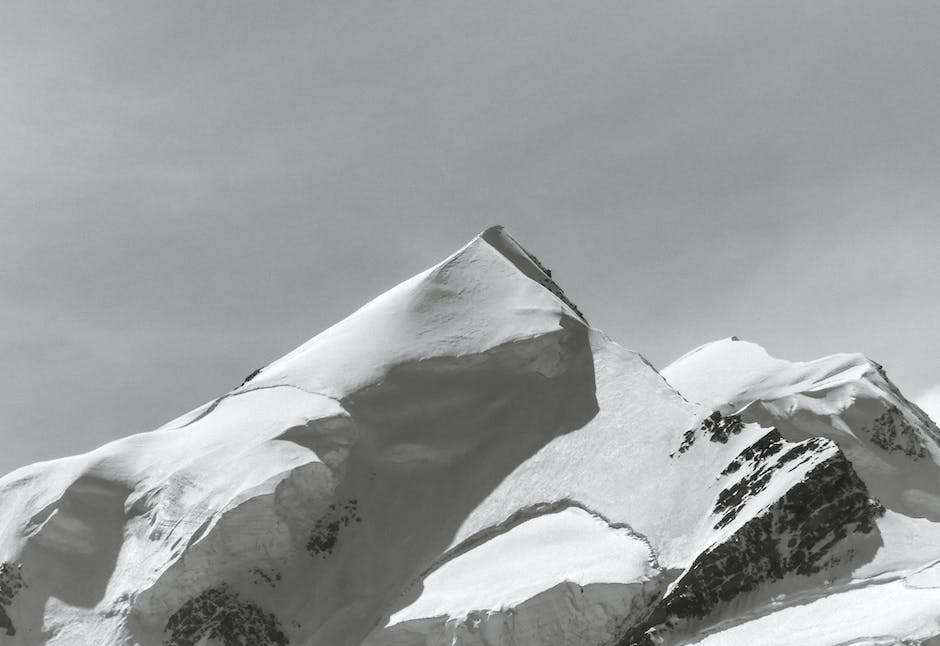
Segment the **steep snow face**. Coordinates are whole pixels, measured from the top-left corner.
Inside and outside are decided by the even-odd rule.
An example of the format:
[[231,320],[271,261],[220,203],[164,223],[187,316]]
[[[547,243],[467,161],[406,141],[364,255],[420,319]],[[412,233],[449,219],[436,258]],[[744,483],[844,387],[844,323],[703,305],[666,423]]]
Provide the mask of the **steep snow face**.
[[[199,641],[268,643],[355,644],[394,610],[400,595],[457,544],[461,526],[511,472],[555,438],[580,428],[598,412],[588,328],[545,269],[500,228],[493,228],[438,265],[395,288],[293,352],[250,377],[241,387],[153,432],[115,442],[89,454],[21,469],[0,481],[2,494],[3,626],[11,643],[98,643],[185,644]],[[540,583],[527,583],[520,588],[541,594],[560,573],[547,572]]]
[[[558,329],[561,320],[582,326],[582,322],[552,280],[503,229],[496,227],[481,235],[447,260],[398,285],[289,354],[266,367],[242,388],[254,388],[286,384],[340,398],[381,381],[389,369],[437,357],[456,357],[478,355],[504,345],[544,335]],[[548,376],[557,366],[557,355],[541,352],[539,369]]]
[[[801,364],[772,358],[759,346],[732,338],[701,346],[664,369],[661,374],[687,398],[714,412],[713,419],[729,418],[775,428],[733,461],[721,474],[743,472],[749,464],[761,465],[719,496],[717,508],[744,512],[746,533],[719,544],[718,552],[733,544],[736,553],[727,555],[748,564],[769,560],[775,569],[792,549],[805,545],[811,551],[797,555],[795,572],[818,577],[802,582],[783,576],[758,599],[741,594],[754,586],[737,578],[732,597],[752,599],[749,611],[711,617],[710,626],[695,624],[691,633],[710,637],[688,643],[716,644],[759,643],[857,644],[924,643],[940,634],[936,613],[935,585],[911,586],[910,575],[939,561],[940,480],[937,426],[917,407],[904,398],[879,365],[858,354],[840,354]],[[747,513],[747,506],[760,504],[754,488],[763,489],[782,472],[797,474],[801,468],[777,466],[798,447],[812,445],[817,458],[803,463],[813,468],[796,480],[796,486],[773,503],[774,513]],[[682,585],[684,574],[666,597],[663,611],[698,599],[693,578],[691,590]],[[779,526],[780,509],[805,515],[806,526],[794,533],[792,522]],[[845,537],[844,550],[818,549],[840,536]],[[743,510],[737,501],[743,486],[749,492]],[[763,525],[765,539],[755,543],[750,537]],[[818,568],[820,556],[831,561],[827,567]],[[748,543],[757,546],[763,553],[749,553]],[[651,629],[637,644],[657,633]],[[767,537],[777,545],[768,551]],[[716,551],[710,547],[698,560]]]
[[[746,620],[780,610],[784,594],[798,604],[873,581],[910,576],[940,557],[940,535],[930,513],[910,514],[931,507],[936,434],[872,364],[851,358],[797,369],[771,359],[738,358],[747,379],[735,368],[717,374],[711,350],[699,350],[666,371],[681,395],[640,356],[593,330],[540,262],[502,229],[495,226],[434,267],[400,284],[282,358],[249,375],[241,386],[152,432],[131,436],[87,454],[26,467],[0,479],[0,643],[11,646],[97,644],[156,646],[388,646],[507,646],[681,643],[695,635],[742,629]],[[926,571],[906,580],[924,608],[930,602],[934,577]],[[886,485],[903,460],[919,469],[893,489]],[[906,632],[887,625],[900,638],[927,636],[927,624]]]
[[487,232],[437,266],[396,287],[292,353],[250,377],[241,387],[151,433],[129,437],[86,455],[27,467],[0,480],[0,547],[5,575],[2,623],[11,644],[138,643],[142,644],[247,643],[358,644],[413,578],[441,557],[466,517],[507,474],[554,437],[580,427],[598,411],[587,328],[546,272],[498,227]]
[[737,413],[745,420],[776,427],[786,437],[797,440],[818,436],[830,438],[844,451],[870,489],[886,506],[911,516],[940,520],[940,431],[925,413],[904,398],[879,365],[858,354],[840,354],[809,362],[789,362],[773,358],[760,346],[735,339],[728,339],[701,346],[662,370],[664,377],[687,398],[712,409]]
[[[624,527],[612,527],[605,521],[577,507],[569,507],[536,516],[493,536],[476,548],[453,557],[424,578],[425,592],[415,604],[398,612],[389,619],[393,623],[419,618],[440,616],[459,617],[478,609],[511,607],[554,586],[560,581],[567,581],[581,586],[598,581],[627,584],[647,579],[655,572],[651,547]],[[500,577],[506,583],[498,588],[491,584]],[[454,590],[460,590],[460,597],[450,594]]]
[[[342,474],[334,458],[353,433],[343,410],[335,401],[293,389],[248,392],[222,400],[211,413],[178,430],[164,430],[120,440],[83,456],[44,463],[14,472],[0,481],[0,503],[3,509],[2,559],[19,565],[23,586],[7,609],[11,624],[5,644],[162,643],[162,638],[150,638],[152,630],[162,635],[168,614],[202,590],[249,577],[252,569],[271,571],[302,549],[315,515],[332,502],[331,491]],[[300,427],[307,429],[306,445],[291,440],[289,430]],[[316,453],[310,447],[332,449]]]

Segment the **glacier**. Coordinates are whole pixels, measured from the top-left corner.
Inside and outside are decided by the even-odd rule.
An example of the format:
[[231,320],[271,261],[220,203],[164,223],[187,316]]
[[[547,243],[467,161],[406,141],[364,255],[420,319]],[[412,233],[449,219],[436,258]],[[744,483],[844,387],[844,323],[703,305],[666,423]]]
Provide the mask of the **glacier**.
[[393,288],[290,353],[252,373],[239,387],[149,433],[132,435],[82,455],[30,465],[0,478],[0,645],[279,646],[558,646],[940,644],[940,432],[928,416],[899,392],[880,365],[854,353],[801,363],[774,359],[759,345],[731,338],[704,345],[658,371],[638,353],[624,348],[590,325],[543,264],[502,228],[493,226],[442,262]]

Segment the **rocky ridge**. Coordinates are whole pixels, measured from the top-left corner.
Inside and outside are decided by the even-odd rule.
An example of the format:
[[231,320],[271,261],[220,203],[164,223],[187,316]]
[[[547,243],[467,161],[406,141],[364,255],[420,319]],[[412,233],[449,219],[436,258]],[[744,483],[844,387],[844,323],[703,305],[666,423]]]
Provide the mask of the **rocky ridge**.
[[[492,228],[437,265],[401,284],[285,356],[251,373],[238,388],[150,433],[130,436],[85,455],[26,467],[0,479],[0,641],[6,646],[134,643],[143,646],[357,646],[629,645],[755,642],[750,627],[776,615],[788,631],[779,638],[760,628],[761,643],[782,645],[807,626],[805,643],[823,646],[885,634],[913,644],[940,635],[940,625],[926,609],[940,604],[940,582],[929,573],[940,557],[940,452],[937,428],[891,384],[881,367],[858,355],[839,355],[803,365],[775,360],[752,344],[732,339],[699,348],[660,372],[592,328],[546,267],[501,228]],[[823,630],[814,608],[840,599],[839,617],[861,617]],[[872,614],[870,603],[889,604],[903,592],[906,612]]]

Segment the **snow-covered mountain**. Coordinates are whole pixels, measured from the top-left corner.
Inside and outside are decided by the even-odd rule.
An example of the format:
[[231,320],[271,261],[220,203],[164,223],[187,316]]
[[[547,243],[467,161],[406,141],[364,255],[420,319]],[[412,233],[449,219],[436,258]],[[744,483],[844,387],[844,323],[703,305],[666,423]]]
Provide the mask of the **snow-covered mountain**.
[[150,433],[129,436],[90,453],[25,467],[0,479],[0,645],[482,646],[708,644],[940,644],[940,431],[897,391],[880,366],[859,355],[839,355],[804,364],[773,360],[759,346],[731,339],[698,348],[660,372],[591,327],[537,259],[498,227],[489,229],[446,260],[385,293],[294,351],[250,375],[240,387]]

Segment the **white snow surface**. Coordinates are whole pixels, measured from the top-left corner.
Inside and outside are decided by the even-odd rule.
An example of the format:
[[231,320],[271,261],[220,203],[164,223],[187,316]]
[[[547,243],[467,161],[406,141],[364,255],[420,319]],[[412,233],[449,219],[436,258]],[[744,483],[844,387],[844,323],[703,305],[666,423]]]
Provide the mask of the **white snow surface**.
[[[535,517],[493,537],[475,549],[447,561],[423,580],[424,591],[415,603],[395,613],[390,619],[390,624],[428,617],[464,618],[474,610],[501,610],[513,607],[563,581],[585,586],[594,583],[633,583],[645,580],[655,574],[648,545],[625,528],[612,528],[605,521],[575,507]],[[501,581],[500,586],[493,586],[494,581]]]
[[[387,291],[351,315],[267,367],[248,387],[255,388],[282,383],[339,398],[380,381],[390,367],[436,357],[457,357],[481,353],[511,342],[538,336],[557,329],[561,316],[574,317],[574,313],[559,299],[530,277],[541,271],[510,236],[497,227],[481,235],[446,260]],[[546,355],[537,369],[551,373],[555,357]]]
[[[710,636],[687,643],[716,645],[757,643],[771,645],[916,644],[940,634],[940,602],[937,585],[914,586],[904,578],[940,558],[940,480],[936,425],[916,406],[907,401],[886,376],[882,367],[860,354],[839,354],[808,362],[791,362],[771,357],[761,346],[732,337],[698,347],[662,370],[663,375],[684,397],[709,409],[739,413],[744,420],[775,427],[790,440],[825,436],[841,448],[872,494],[889,509],[877,522],[881,544],[868,562],[855,569],[849,581],[826,591],[793,589],[772,602],[734,615],[706,631]],[[900,442],[906,449],[915,444],[924,450],[913,456],[873,438],[874,419],[894,408],[899,428],[905,428],[913,441]]]
[[898,646],[914,644],[940,635],[940,582],[930,577],[914,577],[833,591],[825,596],[785,606],[753,620],[715,632],[703,638],[687,642],[701,646],[724,646],[742,644],[760,644],[764,646]]
[[[817,436],[832,439],[846,454],[871,491],[886,505],[912,516],[940,520],[940,432],[932,420],[919,408],[907,400],[887,378],[882,367],[860,354],[838,354],[808,362],[791,362],[771,357],[761,346],[732,337],[701,346],[668,365],[662,372],[667,381],[688,399],[711,409],[740,413],[745,420],[777,427],[785,437],[796,440]],[[879,425],[879,418],[889,422]]]
[[[130,436],[83,455],[31,465],[0,478],[0,645],[56,645],[451,646],[620,645],[682,581],[698,578],[717,589],[738,574],[708,564],[708,556],[745,538],[768,517],[786,519],[805,482],[834,471],[845,454],[871,493],[887,507],[873,536],[845,538],[831,553],[852,566],[813,577],[791,575],[759,586],[693,621],[658,633],[661,643],[755,644],[810,633],[817,621],[832,627],[803,643],[868,643],[851,639],[925,639],[939,634],[936,562],[940,561],[936,428],[890,384],[880,368],[860,355],[839,355],[804,365],[775,360],[755,345],[729,340],[697,349],[658,374],[644,359],[591,328],[542,265],[501,228],[495,226],[432,268],[400,284],[223,395],[151,432]],[[710,437],[703,421],[715,410],[744,419],[727,437]],[[772,457],[751,455],[773,425],[784,435]],[[869,616],[880,604],[892,610],[883,622]],[[795,451],[800,460],[771,463]]]
[[725,406],[734,409],[742,402],[773,399],[819,392],[838,386],[856,382],[873,369],[870,363],[862,354],[840,354],[805,363],[786,361],[772,357],[759,345],[732,337],[701,346],[684,355],[661,371],[666,380],[687,397],[709,408]]

